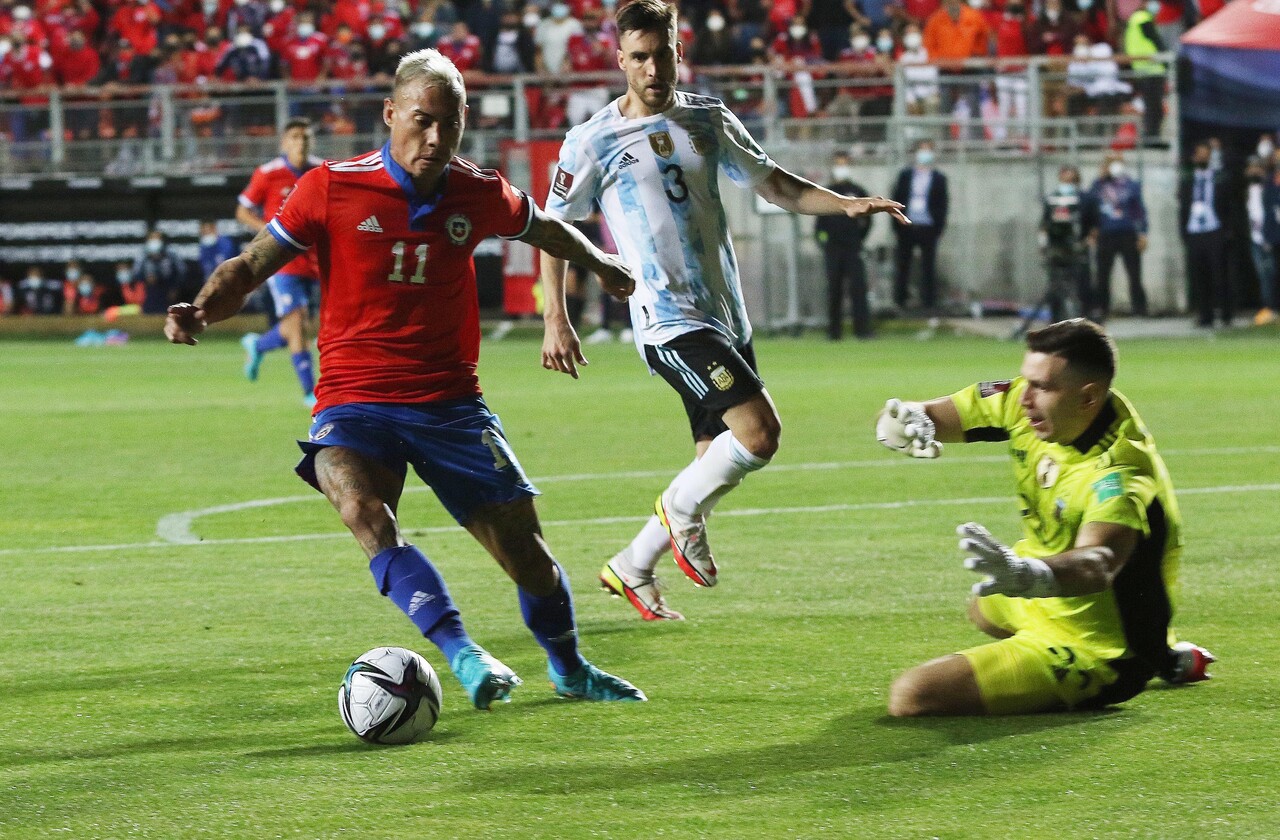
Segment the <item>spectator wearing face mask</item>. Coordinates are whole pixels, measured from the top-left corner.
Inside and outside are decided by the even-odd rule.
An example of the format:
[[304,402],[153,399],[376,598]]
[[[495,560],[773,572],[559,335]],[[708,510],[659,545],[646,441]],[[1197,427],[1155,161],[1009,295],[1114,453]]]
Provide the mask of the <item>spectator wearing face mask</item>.
[[1090,188],[1087,198],[1092,207],[1090,238],[1095,246],[1095,287],[1090,296],[1092,319],[1102,324],[1109,316],[1111,307],[1111,276],[1117,255],[1122,260],[1129,283],[1131,307],[1135,315],[1147,315],[1147,299],[1143,285],[1141,255],[1146,248],[1148,223],[1146,208],[1142,198],[1141,183],[1130,177],[1121,155],[1111,154],[1105,159],[1101,175]]
[[581,23],[570,16],[568,3],[559,0],[550,6],[550,16],[539,21],[534,34],[534,39],[539,51],[538,72],[554,74],[560,73],[565,63],[569,39],[575,35],[580,35],[584,32]]
[[822,48],[815,33],[810,32],[803,17],[797,15],[791,19],[789,26],[775,37],[769,47],[772,63],[777,67],[790,73],[791,86],[787,98],[789,115],[793,117],[809,116],[818,110],[819,104],[812,74],[806,67],[822,62]]
[[408,26],[406,38],[406,51],[413,52],[421,49],[434,48],[438,42],[442,33],[438,30],[429,11],[421,10]]
[[479,38],[471,32],[466,22],[459,20],[452,25],[449,35],[437,44],[437,49],[441,54],[450,59],[459,70],[463,72],[481,68],[483,57],[483,47]]
[[96,109],[90,104],[91,96],[75,96],[74,90],[92,84],[101,72],[101,61],[97,50],[90,46],[83,32],[73,31],[69,37],[66,49],[55,58],[53,68],[57,81],[68,89],[64,95],[67,106],[65,113],[67,128],[75,139],[85,140],[94,138],[97,121]]
[[57,279],[45,277],[43,269],[37,265],[29,265],[26,276],[17,285],[18,312],[30,315],[55,315],[61,313],[63,306],[63,283]]
[[324,77],[324,56],[328,40],[316,30],[314,15],[307,10],[297,16],[293,33],[285,42],[279,52],[280,64],[283,78],[296,83],[313,83]]
[[102,310],[104,293],[102,286],[96,282],[92,276],[85,272],[79,260],[73,259],[67,263],[63,273],[63,315],[89,315],[96,314]]
[[228,236],[219,234],[216,221],[212,219],[205,219],[200,222],[198,245],[198,265],[201,279],[207,278],[220,263],[237,255],[239,251],[234,240]]
[[131,283],[141,282],[145,290],[142,301],[142,311],[146,314],[164,314],[169,306],[178,302],[180,289],[186,278],[186,267],[181,259],[174,255],[167,245],[163,233],[154,229],[148,235],[144,243],[143,253],[136,259],[131,272]]
[[159,44],[158,28],[162,15],[160,7],[149,0],[133,0],[121,4],[112,16],[108,26],[108,33],[128,41],[134,51],[139,54],[150,54]]
[[1212,328],[1216,316],[1224,328],[1231,325],[1234,313],[1234,297],[1227,266],[1227,231],[1230,190],[1226,173],[1213,165],[1213,145],[1209,142],[1196,143],[1192,154],[1190,171],[1185,174],[1179,183],[1179,226],[1186,252],[1186,268],[1193,299],[1197,309],[1197,327]]
[[269,54],[265,43],[254,36],[247,25],[241,25],[232,39],[232,48],[221,56],[214,72],[221,77],[231,81],[266,80],[270,74]]
[[[888,80],[892,60],[873,45],[870,36],[856,23],[850,27],[848,43],[838,57],[841,64],[848,65],[848,71],[857,83],[843,86],[822,113],[829,117],[860,117],[870,120],[884,119],[892,110],[893,86],[881,83]],[[865,137],[873,141],[880,141],[884,135],[884,124],[866,124],[854,123],[852,129],[843,125],[837,127],[837,141],[850,142]],[[892,50],[891,37],[886,45]]]
[[1043,10],[1028,27],[1028,46],[1033,54],[1051,56],[1065,56],[1071,54],[1076,37],[1079,33],[1079,23],[1075,14],[1064,9],[1062,0],[1044,0]]
[[[537,49],[533,39],[532,28],[523,24],[519,12],[510,8],[502,16],[499,27],[491,43],[487,44],[484,53],[484,68],[487,72],[502,74],[517,74],[534,72]],[[536,13],[532,16],[538,20]]]
[[[1080,193],[1080,175],[1076,166],[1066,165],[1059,169],[1059,179],[1054,191],[1043,199],[1039,243],[1048,270],[1048,288],[1045,297],[1049,307],[1051,323],[1088,312],[1090,288],[1088,270],[1089,255],[1087,238],[1092,204]],[[1078,310],[1072,311],[1071,304],[1073,300],[1080,302]]]
[[243,28],[247,28],[255,40],[263,37],[263,28],[269,15],[269,11],[265,3],[254,0],[234,0],[227,14],[226,25],[227,31],[237,33]]
[[268,12],[266,21],[263,26],[262,38],[267,45],[272,55],[279,57],[286,45],[293,37],[297,23],[298,10],[284,0],[268,0],[267,7]]
[[[1276,322],[1276,245],[1280,243],[1280,183],[1280,172],[1269,173],[1262,156],[1249,157],[1245,170],[1246,188],[1246,211],[1250,232],[1250,249],[1259,285],[1261,307],[1254,317],[1255,325],[1262,326]],[[1271,232],[1274,242],[1267,238]]]
[[706,15],[702,26],[697,30],[689,58],[696,67],[716,66],[734,64],[738,59],[736,41],[733,35],[727,28],[727,21],[722,11],[713,7]]
[[1164,51],[1166,45],[1156,27],[1155,17],[1160,11],[1160,0],[1146,0],[1146,4],[1132,13],[1125,25],[1123,44],[1124,53],[1131,59],[1130,70],[1133,75],[1133,84],[1143,103],[1143,140],[1148,143],[1158,138],[1164,120],[1165,67],[1162,63],[1150,60],[1148,56]]
[[816,34],[822,47],[823,58],[827,61],[835,61],[849,45],[849,37],[850,27],[856,24],[866,32],[872,25],[869,17],[863,12],[861,0],[810,0],[805,20],[810,30]]
[[[997,73],[995,81],[997,112],[1000,121],[993,132],[994,139],[1001,140],[1008,138],[1010,121],[1024,120],[1029,114],[1029,86],[1026,73],[1026,65],[1021,63],[1002,63]],[[993,10],[994,14],[988,16],[997,57],[1006,59],[1029,55],[1027,40],[1027,20],[1022,0],[1009,0],[1003,10]]]
[[926,311],[933,310],[937,304],[936,256],[939,241],[945,229],[949,208],[948,182],[946,176],[935,168],[935,153],[932,141],[924,140],[917,144],[914,155],[914,165],[901,170],[891,195],[892,199],[904,205],[911,225],[894,225],[897,242],[894,290],[894,300],[899,309],[906,310],[909,298],[909,280],[915,250],[919,249],[922,269],[919,302]]
[[1107,11],[1107,3],[1102,0],[1075,0],[1081,32],[1088,37],[1091,44],[1103,42],[1109,42],[1112,36],[1113,22]]
[[903,77],[905,81],[905,97],[908,113],[915,115],[931,115],[938,112],[940,104],[939,68],[930,63],[930,55],[924,47],[920,26],[910,22],[903,31],[901,51],[897,55],[898,62],[903,65]]
[[[828,322],[828,338],[834,342],[842,337],[846,293],[852,313],[854,336],[861,339],[871,338],[873,333],[865,266],[862,254],[863,244],[872,223],[872,216],[853,217],[828,215],[816,217],[815,235],[823,252],[827,280]],[[838,152],[832,157],[831,180],[827,188],[841,195],[868,196],[868,191],[854,181],[850,157],[847,153]]]

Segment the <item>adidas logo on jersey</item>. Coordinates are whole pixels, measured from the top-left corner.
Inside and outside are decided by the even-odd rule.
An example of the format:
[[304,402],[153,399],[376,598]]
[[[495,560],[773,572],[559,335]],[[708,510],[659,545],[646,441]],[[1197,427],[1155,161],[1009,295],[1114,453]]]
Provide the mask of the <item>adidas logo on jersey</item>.
[[358,231],[377,233],[382,233],[383,229],[376,218],[377,217],[371,215],[357,226]]
[[420,591],[415,591],[411,599],[407,615],[411,617],[417,613],[423,606],[435,599],[435,595],[418,590]]
[[639,162],[638,158],[637,158],[629,152],[624,152],[618,167],[620,169],[626,168]]

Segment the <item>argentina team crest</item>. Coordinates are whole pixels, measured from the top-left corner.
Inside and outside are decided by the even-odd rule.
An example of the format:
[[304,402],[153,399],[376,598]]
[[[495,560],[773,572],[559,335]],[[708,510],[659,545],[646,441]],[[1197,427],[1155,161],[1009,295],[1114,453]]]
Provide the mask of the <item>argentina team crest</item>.
[[716,364],[710,370],[709,377],[712,383],[718,390],[727,391],[734,383],[734,378],[731,372],[722,365]]
[[456,245],[461,245],[465,243],[470,235],[472,230],[472,224],[468,217],[462,214],[454,214],[447,219],[445,225],[446,231],[451,241]]
[[648,135],[649,142],[652,149],[658,156],[666,158],[671,156],[674,152],[674,144],[670,133],[666,131],[659,131]]

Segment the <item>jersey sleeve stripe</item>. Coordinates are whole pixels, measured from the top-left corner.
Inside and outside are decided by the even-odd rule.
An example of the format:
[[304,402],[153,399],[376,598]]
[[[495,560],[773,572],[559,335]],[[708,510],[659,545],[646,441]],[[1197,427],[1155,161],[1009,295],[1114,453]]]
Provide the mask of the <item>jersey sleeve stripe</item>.
[[261,206],[244,194],[243,193],[238,196],[238,203],[244,207],[251,210],[260,211]]
[[284,229],[278,219],[274,219],[266,225],[267,231],[279,242],[287,248],[301,252],[308,250],[309,246],[302,244]]
[[511,235],[499,235],[499,238],[510,240],[514,240],[519,239],[527,234],[531,227],[534,217],[533,203],[531,198],[527,193],[523,193],[523,197],[526,216],[526,221],[523,227],[518,233]]

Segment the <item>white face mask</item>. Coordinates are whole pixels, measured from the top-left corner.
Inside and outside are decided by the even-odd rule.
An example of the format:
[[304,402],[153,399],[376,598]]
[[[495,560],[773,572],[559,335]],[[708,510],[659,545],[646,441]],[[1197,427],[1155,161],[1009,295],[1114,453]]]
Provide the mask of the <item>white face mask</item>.
[[243,7],[249,4],[249,0],[234,0],[235,5]]
[[148,239],[145,244],[145,250],[151,254],[157,254],[161,252],[163,248],[163,241],[158,239]]
[[1060,16],[1060,10],[1045,9],[1045,14],[1046,18],[1052,23],[1056,23]]
[[309,38],[315,33],[315,28],[313,24],[309,23],[300,23],[297,28],[298,35],[302,38]]
[[381,25],[370,25],[368,28],[368,34],[371,39],[376,41],[382,39],[386,33],[385,27]]
[[803,39],[807,34],[807,27],[800,25],[794,25],[789,28],[789,33],[792,39],[797,40]]
[[870,47],[870,38],[864,35],[854,36],[851,43],[854,50],[858,52],[864,52]]
[[30,20],[32,14],[30,8],[26,6],[18,6],[13,9],[12,14],[14,21],[19,22],[25,22]]
[[87,279],[80,281],[77,285],[77,291],[81,296],[86,297],[90,295],[93,290],[93,282]]
[[968,0],[968,5],[972,8],[976,9],[980,9],[984,8],[985,4],[985,0]]
[[72,281],[78,280],[81,274],[80,269],[75,267],[66,268],[66,279]]
[[208,233],[200,236],[200,245],[207,247],[211,247],[217,243],[218,237],[216,233]]
[[1073,56],[1080,59],[1084,59],[1089,57],[1091,52],[1089,44],[1077,44],[1073,50]]
[[1125,172],[1125,167],[1121,162],[1116,161],[1109,164],[1107,171],[1111,178],[1119,178],[1123,176]]
[[284,0],[271,0],[269,7],[273,14],[278,14],[284,10],[286,5]]
[[890,53],[893,47],[893,39],[888,37],[877,38],[876,46],[879,52],[884,53]]
[[1273,154],[1275,147],[1273,141],[1269,138],[1263,138],[1259,143],[1257,147],[1257,155],[1265,160],[1269,160]]
[[1152,2],[1146,2],[1146,10],[1153,16],[1157,16],[1161,10],[1161,4],[1156,0],[1152,0]]
[[123,284],[129,282],[131,278],[131,272],[127,269],[119,269],[116,273],[116,278],[118,282]]
[[212,16],[216,14],[219,8],[219,4],[216,2],[205,2],[202,7],[206,16]]
[[522,20],[524,26],[529,28],[536,27],[539,23],[541,19],[538,13],[534,12],[530,12],[525,14]]
[[416,37],[424,39],[428,38],[433,34],[435,29],[434,24],[427,22],[418,22],[413,25],[413,32]]
[[904,35],[903,42],[905,47],[912,50],[919,49],[922,43],[922,35],[917,32],[909,32]]
[[1079,9],[1083,12],[1088,11],[1093,5],[1093,0],[1077,0],[1077,5]]
[[253,36],[249,33],[237,33],[234,38],[234,44],[236,47],[243,48],[249,47],[253,41]]
[[837,182],[846,181],[852,176],[852,168],[847,165],[833,165],[832,172],[833,181]]
[[718,32],[723,30],[725,25],[725,21],[723,17],[718,15],[710,15],[706,21],[706,26],[709,31],[714,32]]
[[566,4],[558,3],[552,6],[550,11],[552,16],[558,20],[561,20],[569,16],[569,8]]

